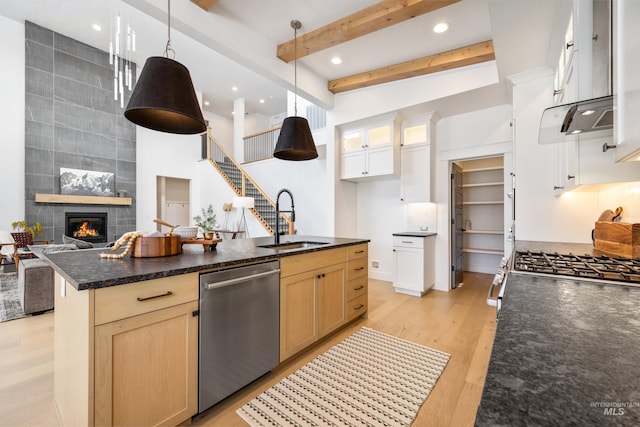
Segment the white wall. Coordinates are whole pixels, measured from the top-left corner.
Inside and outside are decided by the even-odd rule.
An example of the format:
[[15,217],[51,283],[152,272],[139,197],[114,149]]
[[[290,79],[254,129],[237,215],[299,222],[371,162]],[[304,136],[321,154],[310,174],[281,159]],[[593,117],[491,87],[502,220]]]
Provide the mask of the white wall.
[[516,122],[515,135],[516,201],[516,240],[591,243],[591,231],[599,214],[598,199],[597,193],[571,191],[559,197],[553,197],[553,145],[538,145],[538,133],[541,115],[544,109],[552,105],[553,75],[546,76],[532,76],[531,80],[524,75],[515,80],[514,93],[514,115]]
[[[450,207],[450,174],[449,163],[453,161],[500,155],[511,153],[513,146],[512,129],[510,125],[512,117],[512,105],[502,105],[494,107],[463,114],[443,118],[437,123],[436,142],[436,159],[434,163],[436,170],[436,197],[438,220],[438,234],[436,238],[436,278],[434,289],[441,290],[450,290],[450,220],[451,216]],[[505,161],[505,174],[509,173],[512,166]],[[505,160],[512,157],[505,155]]]
[[156,230],[156,224],[152,221],[157,217],[156,206],[156,176],[164,176],[191,180],[191,217],[198,213],[202,204],[200,197],[201,191],[196,166],[201,156],[201,137],[197,135],[179,135],[159,132],[138,126],[136,126],[136,177],[137,183],[136,206],[136,229],[142,231]]
[[2,205],[0,212],[0,230],[10,230],[10,223],[24,219],[25,208],[25,171],[24,167],[25,163],[25,29],[23,24],[0,15],[0,37],[3,41],[0,45],[0,55],[2,62],[0,69],[0,81],[4,82],[2,101],[0,105],[0,111],[2,134],[0,138],[0,150],[2,161],[2,179],[0,183],[0,198]]
[[621,221],[629,223],[640,223],[640,182],[629,182],[607,186],[599,192],[599,199],[598,208],[599,212],[609,209],[613,211],[618,207],[623,207]]
[[225,117],[214,114],[207,111],[203,111],[204,120],[208,120],[212,135],[221,146],[229,153],[233,153],[234,143],[234,128],[233,121]]
[[[273,159],[248,164],[243,166],[247,172],[275,203],[277,194],[281,189],[286,188],[292,192],[294,198],[296,214],[295,228],[298,234],[321,236],[333,236],[334,234],[329,222],[330,214],[326,207],[327,201],[330,196],[331,182],[327,173],[327,160],[321,156],[316,159],[302,162]],[[280,202],[281,209],[289,210],[290,205],[289,196],[283,193]]]

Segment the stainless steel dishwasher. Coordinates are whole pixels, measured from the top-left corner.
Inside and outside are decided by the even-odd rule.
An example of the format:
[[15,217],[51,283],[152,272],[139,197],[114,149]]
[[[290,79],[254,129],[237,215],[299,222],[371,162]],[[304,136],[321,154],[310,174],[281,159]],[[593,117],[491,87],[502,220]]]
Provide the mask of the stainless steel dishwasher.
[[203,274],[200,275],[199,355],[199,402],[198,413],[202,412],[236,391],[273,369],[279,362],[279,261],[258,264]]

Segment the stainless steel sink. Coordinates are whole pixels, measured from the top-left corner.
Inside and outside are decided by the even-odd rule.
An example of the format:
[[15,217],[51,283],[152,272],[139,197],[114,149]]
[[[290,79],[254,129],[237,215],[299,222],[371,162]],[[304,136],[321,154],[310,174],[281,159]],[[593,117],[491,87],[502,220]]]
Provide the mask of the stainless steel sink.
[[279,250],[299,249],[304,248],[311,248],[315,247],[330,244],[326,242],[302,241],[296,242],[284,242],[277,244],[260,245],[257,247]]

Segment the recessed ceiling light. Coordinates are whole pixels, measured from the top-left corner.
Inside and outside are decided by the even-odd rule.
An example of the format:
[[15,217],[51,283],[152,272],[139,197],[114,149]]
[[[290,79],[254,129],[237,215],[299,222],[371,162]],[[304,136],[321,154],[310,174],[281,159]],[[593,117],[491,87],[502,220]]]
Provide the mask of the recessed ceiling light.
[[586,110],[579,113],[582,114],[580,115],[587,116],[595,113],[595,110]]
[[211,105],[210,104],[210,102],[208,101],[204,101],[204,105],[207,106]]
[[342,63],[342,62],[341,58],[336,56],[331,59],[331,63],[335,65],[338,65]]
[[236,92],[237,90],[238,92],[238,88],[235,86],[233,86],[232,89],[232,91]]
[[92,27],[95,31],[102,31],[102,27],[99,24],[95,23],[97,24],[93,24]]
[[264,105],[265,101],[264,99],[260,99],[259,101],[262,105],[263,103]]
[[436,33],[442,33],[448,30],[449,26],[446,22],[440,22],[433,27],[433,31]]

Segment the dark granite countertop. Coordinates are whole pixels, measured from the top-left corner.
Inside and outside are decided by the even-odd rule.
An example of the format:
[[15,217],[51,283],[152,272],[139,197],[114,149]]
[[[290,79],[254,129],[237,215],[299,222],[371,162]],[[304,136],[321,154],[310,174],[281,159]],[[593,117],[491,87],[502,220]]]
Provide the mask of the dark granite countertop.
[[134,258],[128,255],[120,259],[101,259],[99,254],[104,252],[111,253],[110,249],[94,249],[60,252],[47,254],[46,258],[57,272],[78,290],[107,287],[122,284],[220,268],[249,263],[273,260],[286,256],[317,251],[369,242],[369,240],[311,236],[289,235],[281,237],[281,242],[304,241],[325,242],[329,244],[309,248],[282,250],[278,250],[256,247],[273,243],[273,237],[226,240],[218,243],[214,251],[204,251],[201,246],[185,244],[183,254],[171,256],[147,258]]
[[404,231],[406,232],[401,232],[391,234],[394,236],[419,237],[428,237],[437,235],[438,234],[434,232],[422,231],[415,232],[417,231]]
[[484,389],[476,420],[476,426],[577,426],[640,425],[640,309],[640,289],[633,287],[513,273],[509,274]]

